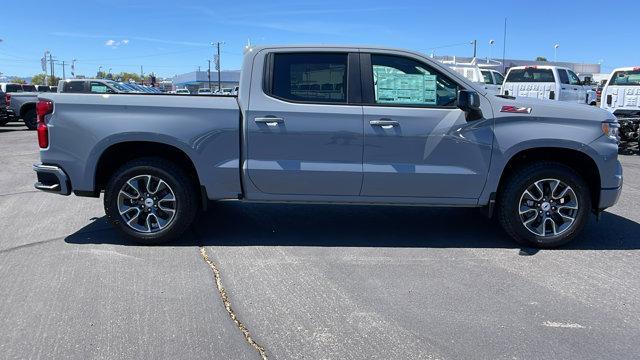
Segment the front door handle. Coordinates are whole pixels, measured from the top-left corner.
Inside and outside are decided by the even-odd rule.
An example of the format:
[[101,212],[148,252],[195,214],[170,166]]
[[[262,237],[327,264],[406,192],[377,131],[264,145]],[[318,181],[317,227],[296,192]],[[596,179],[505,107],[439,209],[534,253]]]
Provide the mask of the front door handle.
[[399,125],[398,121],[387,119],[381,119],[377,120],[372,120],[370,121],[370,125],[375,126],[379,126],[385,129],[389,129],[391,128]]
[[284,123],[284,119],[279,117],[257,117],[254,119],[255,123],[261,123],[265,124],[269,126],[276,126],[281,123]]

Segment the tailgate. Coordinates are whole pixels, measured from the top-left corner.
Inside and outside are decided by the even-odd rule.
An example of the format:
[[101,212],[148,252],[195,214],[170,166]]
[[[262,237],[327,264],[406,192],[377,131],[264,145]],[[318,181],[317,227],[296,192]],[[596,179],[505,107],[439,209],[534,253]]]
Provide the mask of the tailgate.
[[551,90],[555,92],[555,99],[558,95],[555,87],[555,83],[543,83],[537,82],[535,83],[504,83],[502,93],[506,95],[517,97],[522,97],[542,99],[549,99]]

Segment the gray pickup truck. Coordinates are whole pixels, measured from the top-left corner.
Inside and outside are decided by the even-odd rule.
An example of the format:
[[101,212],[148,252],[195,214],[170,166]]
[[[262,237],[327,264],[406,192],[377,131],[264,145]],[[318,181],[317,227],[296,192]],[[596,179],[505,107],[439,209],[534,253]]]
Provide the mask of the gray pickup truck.
[[4,119],[0,114],[0,124],[4,125],[7,122],[22,119],[27,127],[31,130],[35,130],[37,125],[36,107],[37,99],[36,87],[33,85],[25,85],[9,83],[2,83],[0,86],[0,92],[3,93],[5,109],[0,110],[0,113],[4,113]]
[[175,239],[191,225],[199,208],[205,208],[209,200],[239,200],[259,202],[370,204],[477,207],[497,216],[509,236],[529,246],[556,247],[578,236],[589,216],[617,203],[623,180],[618,153],[617,122],[613,115],[603,110],[582,105],[493,96],[455,72],[421,54],[403,50],[357,47],[251,47],[244,56],[238,97],[216,97],[155,95],[41,94],[38,105],[38,136],[42,163],[35,165],[38,189],[59,194],[98,197],[103,190],[106,215],[123,232],[144,243],[157,243]]

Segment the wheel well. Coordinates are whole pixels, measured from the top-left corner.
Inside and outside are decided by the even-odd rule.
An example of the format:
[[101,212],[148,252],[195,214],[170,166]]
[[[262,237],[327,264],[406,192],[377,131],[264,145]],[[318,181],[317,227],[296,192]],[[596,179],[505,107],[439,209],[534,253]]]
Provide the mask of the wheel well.
[[27,103],[22,106],[20,110],[20,118],[22,119],[30,109],[35,109],[36,105],[35,103]]
[[196,188],[200,188],[200,184],[196,169],[191,160],[184,152],[176,147],[162,143],[139,141],[134,141],[115,144],[106,149],[101,155],[96,167],[96,175],[94,180],[96,193],[104,189],[111,175],[120,167],[127,162],[137,158],[146,157],[158,157],[170,161],[184,170],[190,179],[192,179]]
[[550,161],[560,163],[571,168],[583,177],[589,188],[593,208],[597,210],[601,187],[599,170],[593,159],[581,151],[563,148],[544,147],[546,148],[536,148],[524,150],[518,153],[511,158],[505,167],[501,176],[497,192],[499,195],[508,178],[515,172],[521,168],[535,161]]

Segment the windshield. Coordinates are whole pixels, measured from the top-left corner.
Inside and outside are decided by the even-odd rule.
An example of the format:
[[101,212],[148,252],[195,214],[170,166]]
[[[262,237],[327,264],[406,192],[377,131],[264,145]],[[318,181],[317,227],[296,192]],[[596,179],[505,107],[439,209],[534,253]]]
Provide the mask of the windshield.
[[550,69],[528,68],[522,69],[512,69],[507,76],[506,82],[555,82],[553,71]]
[[640,86],[640,67],[639,69],[620,71],[616,71],[613,75],[610,81],[609,85],[632,86]]

